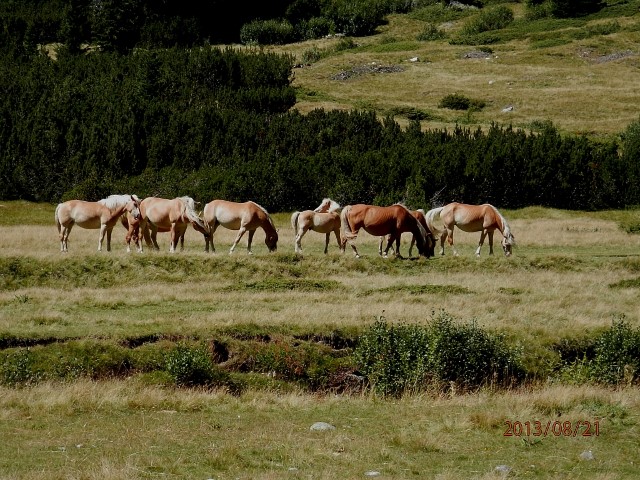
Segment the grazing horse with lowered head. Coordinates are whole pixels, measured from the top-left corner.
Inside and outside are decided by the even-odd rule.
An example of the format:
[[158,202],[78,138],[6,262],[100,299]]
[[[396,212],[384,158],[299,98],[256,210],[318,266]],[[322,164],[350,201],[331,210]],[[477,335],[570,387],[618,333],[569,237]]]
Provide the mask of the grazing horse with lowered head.
[[127,194],[121,195],[112,195],[97,202],[91,202],[80,200],[71,200],[58,204],[55,211],[55,220],[60,239],[62,252],[68,252],[68,239],[71,229],[76,224],[85,229],[100,229],[98,244],[98,251],[102,251],[102,244],[106,234],[107,240],[107,251],[111,251],[111,234],[118,219],[124,212],[128,212],[135,218],[140,217],[140,201],[138,196]]
[[233,252],[245,232],[248,232],[247,252],[252,255],[251,246],[256,229],[261,228],[265,231],[265,243],[270,253],[277,250],[278,234],[272,219],[265,208],[252,201],[241,203],[217,199],[205,205],[203,213],[204,220],[209,230],[205,248],[208,253],[210,244],[213,252],[215,252],[213,237],[216,230],[220,225],[228,229],[239,231],[230,249],[229,254]]
[[357,259],[360,257],[354,242],[361,228],[371,235],[378,236],[388,236],[385,256],[395,241],[396,244],[395,253],[399,257],[399,246],[401,234],[407,232],[412,233],[415,237],[419,255],[427,256],[427,231],[405,206],[398,204],[384,207],[362,204],[357,204],[344,207],[341,213],[341,240],[344,246],[348,242],[351,246]]
[[[141,201],[141,220],[139,226],[147,246],[159,250],[157,239],[157,232],[170,232],[170,253],[174,253],[179,240],[183,238],[189,224],[206,237],[208,230],[207,226],[195,210],[195,201],[190,197],[184,196],[171,199],[148,197]],[[142,243],[140,243],[138,251],[142,251]]]
[[[411,213],[425,229],[427,233],[426,256],[428,258],[434,256],[435,244],[435,239],[427,223],[424,210],[422,209],[418,209],[416,210],[410,210]],[[416,242],[415,236],[412,236],[410,245],[409,250],[409,257],[411,257],[413,248]],[[379,250],[379,255],[383,256],[383,242],[385,241],[385,237],[380,237]]]
[[316,232],[326,234],[324,253],[327,255],[331,232],[335,234],[336,240],[341,251],[344,252],[344,246],[341,241],[340,234],[341,220],[338,212],[341,208],[339,204],[329,198],[325,198],[317,208],[313,210],[297,211],[292,214],[291,219],[292,227],[296,234],[294,242],[294,248],[296,253],[302,253],[301,240],[308,230],[312,230]]
[[485,237],[489,236],[489,254],[493,254],[493,234],[496,229],[504,236],[501,243],[505,256],[509,257],[512,253],[512,248],[515,244],[515,239],[507,221],[499,211],[490,204],[472,205],[454,202],[428,211],[426,217],[429,227],[434,234],[440,236],[441,255],[444,255],[444,243],[446,238],[455,255],[458,255],[453,238],[454,226],[465,232],[481,232],[480,240],[475,253],[479,257]]

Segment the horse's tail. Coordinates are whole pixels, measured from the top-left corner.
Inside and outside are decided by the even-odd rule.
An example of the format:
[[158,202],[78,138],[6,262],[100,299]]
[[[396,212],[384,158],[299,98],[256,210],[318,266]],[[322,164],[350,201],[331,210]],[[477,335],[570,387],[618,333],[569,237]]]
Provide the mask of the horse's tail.
[[184,201],[185,209],[185,214],[194,227],[195,229],[195,225],[199,226],[204,232],[209,233],[209,226],[198,214],[195,209],[195,203],[193,199],[189,198],[190,201]]
[[341,224],[341,238],[343,245],[347,240],[351,240],[356,237],[353,233],[351,227],[349,223],[348,217],[352,208],[352,205],[346,205],[342,210],[340,214]]
[[428,211],[425,215],[426,222],[431,232],[434,236],[438,235],[442,232],[442,228],[436,227],[436,218],[440,216],[440,214],[444,207],[438,207]]
[[59,208],[60,210],[62,204],[58,204],[56,207],[54,216],[57,229],[59,234],[61,234],[62,228],[59,216]]
[[299,211],[294,211],[291,217],[291,224],[294,231],[295,232],[297,233],[298,229],[298,220],[300,213]]

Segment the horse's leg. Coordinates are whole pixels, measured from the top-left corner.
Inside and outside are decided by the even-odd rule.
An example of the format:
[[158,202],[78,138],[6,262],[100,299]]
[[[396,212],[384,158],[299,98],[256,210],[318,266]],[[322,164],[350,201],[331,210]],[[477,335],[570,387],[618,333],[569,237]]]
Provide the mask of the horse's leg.
[[440,234],[440,240],[441,250],[440,254],[443,255],[445,254],[444,246],[445,244],[445,240],[447,239],[448,235],[448,233],[446,229]]
[[67,227],[62,227],[61,236],[60,234],[61,244],[61,251],[64,252],[68,252],[68,238],[71,230],[74,224],[70,223]]
[[107,229],[107,228],[106,224],[101,224],[99,235],[98,244],[98,251],[101,251],[102,249],[102,245]]
[[219,224],[214,218],[213,223],[214,224],[209,225],[209,232],[208,236],[205,236],[205,240],[206,242],[205,247],[205,251],[208,252],[209,250],[209,246],[210,244],[212,253],[215,253],[215,249],[213,241],[213,237],[215,232],[219,225]]
[[241,226],[235,239],[230,249],[229,253],[232,254],[237,245],[242,237],[246,231],[246,227],[245,226]]
[[327,254],[328,252],[328,247],[330,239],[330,236],[331,232],[327,232],[326,234],[325,241],[325,245],[324,254]]
[[379,255],[382,256],[383,256],[383,245],[385,238],[384,236],[381,236],[379,240],[379,249],[378,247]]
[[153,248],[158,251],[160,250],[159,243],[158,245],[157,238],[158,228],[156,225],[152,224],[150,228],[150,236]]
[[301,240],[301,239],[305,234],[307,230],[301,225],[298,229],[296,233],[296,236],[294,242],[294,249],[295,253],[302,253]]
[[454,244],[454,228],[453,226],[449,229],[447,226],[447,239],[449,244],[452,248],[454,256],[458,256],[459,255],[456,248]]
[[107,236],[107,251],[110,252],[111,250],[111,244],[112,228],[107,227],[106,238]]
[[247,250],[248,254],[252,254],[251,248],[253,237],[255,233],[255,230],[249,230],[248,233],[247,246]]
[[492,230],[490,231],[488,231],[489,247],[490,251],[489,254],[492,255],[493,255],[493,237],[494,231]]
[[337,243],[341,252],[344,253],[344,244],[343,246],[340,240],[340,230],[339,228],[335,230],[334,229],[335,238],[336,236]]
[[410,259],[412,255],[412,250],[416,242],[416,238],[414,234],[411,239],[409,250],[409,255]]

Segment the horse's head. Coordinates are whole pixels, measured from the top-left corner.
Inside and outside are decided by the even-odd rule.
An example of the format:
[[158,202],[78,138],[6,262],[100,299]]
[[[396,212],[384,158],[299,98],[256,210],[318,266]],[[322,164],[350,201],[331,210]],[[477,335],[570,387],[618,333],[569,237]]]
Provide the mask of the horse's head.
[[512,248],[515,243],[515,238],[510,232],[507,236],[503,237],[501,244],[505,255],[507,257],[511,256],[512,252]]
[[127,206],[126,210],[132,215],[135,220],[140,219],[141,215],[140,208],[140,204],[141,200],[135,195],[131,195],[131,199]]
[[270,252],[274,252],[277,250],[277,246],[278,236],[277,232],[272,233],[274,234],[268,235],[267,235],[265,239],[265,243],[268,248]]
[[425,245],[425,254],[426,258],[434,257],[435,255],[435,250],[436,242],[434,237],[432,233],[428,231],[427,233]]

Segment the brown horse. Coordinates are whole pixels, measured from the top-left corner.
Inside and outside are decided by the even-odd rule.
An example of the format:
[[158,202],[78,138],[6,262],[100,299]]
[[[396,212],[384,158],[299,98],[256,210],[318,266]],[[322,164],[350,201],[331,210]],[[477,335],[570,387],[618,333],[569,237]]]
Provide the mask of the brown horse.
[[344,252],[344,246],[341,241],[340,234],[341,220],[338,212],[341,208],[338,203],[326,197],[317,208],[313,210],[297,211],[292,214],[291,219],[292,227],[296,233],[294,244],[295,253],[302,253],[301,240],[307,231],[312,230],[317,232],[326,234],[324,253],[327,255],[331,232],[335,234],[336,240],[341,251]]
[[106,233],[107,241],[107,251],[111,251],[111,234],[118,219],[124,212],[128,212],[135,218],[140,217],[140,199],[134,195],[125,194],[123,195],[112,195],[97,202],[91,202],[79,200],[71,200],[57,205],[55,212],[55,220],[60,239],[62,252],[68,252],[68,239],[71,229],[76,224],[85,229],[100,229],[98,244],[98,251],[102,251],[102,244]]
[[[416,218],[426,231],[427,233],[426,255],[424,255],[428,258],[434,256],[435,244],[435,238],[432,233],[427,223],[424,210],[422,209],[418,209],[416,210],[410,210],[411,214]],[[412,236],[410,245],[409,250],[409,257],[411,257],[413,248],[416,242],[415,236]],[[379,248],[379,254],[383,257],[383,244],[385,240],[385,237],[380,237]],[[389,240],[387,237],[387,241]]]
[[205,237],[206,241],[205,251],[209,251],[209,244],[214,253],[213,236],[219,225],[231,230],[238,230],[238,233],[228,253],[232,253],[245,232],[248,232],[247,251],[251,254],[251,246],[254,234],[257,228],[262,228],[265,233],[265,243],[270,253],[277,250],[278,234],[274,224],[266,209],[251,201],[240,203],[217,199],[212,201],[205,206],[203,216],[210,233]]
[[427,231],[405,206],[399,204],[383,207],[361,204],[345,206],[341,213],[342,233],[341,238],[343,245],[350,244],[357,259],[359,255],[354,242],[361,227],[368,233],[375,236],[385,236],[389,235],[385,252],[385,256],[395,241],[396,244],[395,255],[399,257],[399,246],[401,234],[408,231],[414,235],[419,254],[427,257]]
[[[170,253],[175,252],[179,240],[183,238],[189,224],[206,237],[208,233],[207,225],[199,216],[195,210],[195,201],[190,197],[185,196],[172,199],[167,199],[155,197],[148,197],[142,200],[140,208],[141,214],[141,220],[139,226],[147,246],[159,250],[157,239],[157,232],[170,232]],[[139,251],[143,250],[140,242]]]
[[489,204],[477,205],[472,205],[453,202],[444,206],[429,210],[426,215],[427,223],[434,234],[440,236],[441,255],[444,255],[444,243],[446,238],[455,255],[459,255],[454,245],[453,233],[456,226],[461,230],[467,232],[481,232],[480,240],[475,253],[479,256],[485,237],[489,236],[489,253],[493,255],[493,234],[496,229],[504,236],[501,242],[504,253],[507,257],[511,255],[515,239],[506,220],[496,208]]

